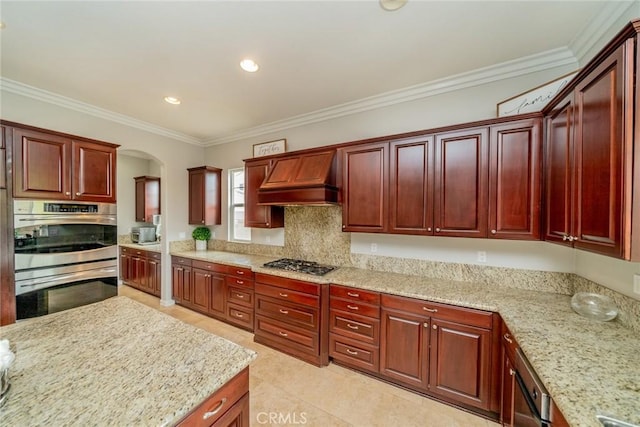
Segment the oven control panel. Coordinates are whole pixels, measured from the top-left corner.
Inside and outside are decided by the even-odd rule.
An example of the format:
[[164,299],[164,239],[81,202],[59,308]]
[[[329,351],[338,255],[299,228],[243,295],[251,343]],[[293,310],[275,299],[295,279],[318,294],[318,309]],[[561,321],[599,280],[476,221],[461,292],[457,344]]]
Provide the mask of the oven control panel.
[[62,203],[44,203],[44,212],[51,213],[98,213],[98,204],[84,204]]

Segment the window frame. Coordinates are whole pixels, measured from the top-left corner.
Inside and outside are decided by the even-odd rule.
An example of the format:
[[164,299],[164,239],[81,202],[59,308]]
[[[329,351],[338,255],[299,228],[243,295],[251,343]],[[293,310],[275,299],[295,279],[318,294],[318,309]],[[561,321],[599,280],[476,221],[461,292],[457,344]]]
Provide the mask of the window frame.
[[246,187],[244,179],[240,187],[237,186],[237,182],[234,178],[235,174],[240,171],[244,172],[244,168],[232,168],[228,170],[228,226],[228,240],[232,242],[247,243],[251,243],[251,228],[244,226],[244,217],[241,218],[242,222],[242,227],[248,231],[248,237],[247,239],[236,237],[236,230],[235,221],[236,223],[235,211],[238,207],[242,207],[244,211],[245,204],[244,197],[241,203],[234,203],[234,188],[241,188],[246,192]]

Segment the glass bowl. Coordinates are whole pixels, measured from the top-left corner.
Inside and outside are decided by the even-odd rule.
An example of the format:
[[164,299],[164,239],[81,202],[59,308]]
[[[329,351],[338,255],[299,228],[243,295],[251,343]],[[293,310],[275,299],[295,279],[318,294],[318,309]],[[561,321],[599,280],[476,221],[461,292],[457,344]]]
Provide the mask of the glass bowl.
[[618,308],[610,297],[593,293],[580,292],[575,294],[574,294],[571,300],[571,308],[577,313],[588,318],[600,321],[609,321],[615,318],[618,313]]

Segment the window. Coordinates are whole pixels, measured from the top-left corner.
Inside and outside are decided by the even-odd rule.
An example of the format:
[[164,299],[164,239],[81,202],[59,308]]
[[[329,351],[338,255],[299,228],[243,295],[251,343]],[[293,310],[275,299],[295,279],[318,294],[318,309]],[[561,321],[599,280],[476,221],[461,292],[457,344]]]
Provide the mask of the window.
[[230,240],[235,241],[251,241],[251,229],[244,226],[244,196],[245,192],[244,179],[245,175],[244,168],[229,169],[229,220]]

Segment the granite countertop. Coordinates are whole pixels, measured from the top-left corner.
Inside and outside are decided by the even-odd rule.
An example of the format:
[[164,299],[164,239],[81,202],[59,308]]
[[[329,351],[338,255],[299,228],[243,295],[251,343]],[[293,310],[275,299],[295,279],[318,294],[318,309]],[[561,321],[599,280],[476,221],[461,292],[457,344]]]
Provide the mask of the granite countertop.
[[640,335],[616,322],[598,322],[580,316],[571,309],[569,296],[555,293],[519,289],[464,282],[432,279],[424,277],[344,267],[339,268],[321,277],[266,268],[261,265],[275,258],[214,251],[201,252],[193,251],[172,254],[215,262],[246,267],[258,272],[324,284],[332,283],[341,285],[467,307],[499,312],[533,367],[570,425],[601,427],[595,414],[606,414],[625,421],[640,424]]
[[0,328],[0,338],[9,340],[16,359],[9,372],[11,387],[7,402],[0,410],[0,424],[8,426],[49,425],[173,425],[256,359],[256,353],[215,335],[182,322],[123,296],[118,296],[97,303],[21,322]]
[[123,243],[120,243],[119,246],[124,247],[132,248],[134,249],[143,250],[151,252],[155,252],[160,253],[161,251],[161,247],[160,243],[148,244]]

